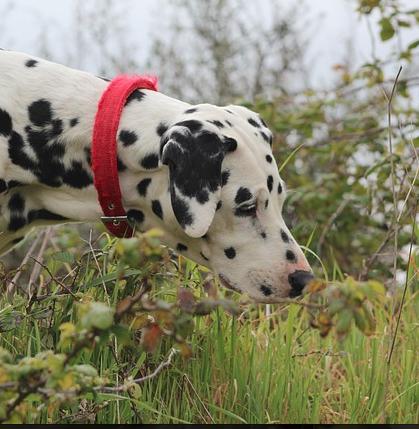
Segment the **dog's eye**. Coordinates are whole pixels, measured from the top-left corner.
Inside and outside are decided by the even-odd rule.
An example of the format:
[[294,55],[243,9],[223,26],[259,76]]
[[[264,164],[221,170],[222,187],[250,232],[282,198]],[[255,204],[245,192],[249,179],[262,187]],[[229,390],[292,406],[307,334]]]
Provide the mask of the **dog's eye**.
[[244,204],[240,206],[235,209],[235,214],[242,217],[249,216],[256,216],[257,206],[255,202],[251,202],[253,203]]

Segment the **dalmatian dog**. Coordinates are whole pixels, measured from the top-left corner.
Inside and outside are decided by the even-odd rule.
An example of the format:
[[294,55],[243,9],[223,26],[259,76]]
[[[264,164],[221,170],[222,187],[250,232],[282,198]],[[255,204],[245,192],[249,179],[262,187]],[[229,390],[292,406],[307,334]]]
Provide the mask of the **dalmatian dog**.
[[[281,215],[286,189],[272,154],[272,134],[259,115],[241,106],[232,105],[221,107],[209,104],[192,105],[151,90],[136,90],[128,98],[120,119],[117,144],[118,167],[123,206],[139,232],[155,227],[163,231],[165,244],[216,273],[224,286],[248,295],[257,302],[273,303],[285,297],[297,297],[312,278],[311,269],[302,251],[291,235]],[[21,53],[0,50],[0,254],[5,253],[20,241],[35,226],[72,222],[90,222],[100,220],[102,214],[92,176],[90,151],[93,125],[98,101],[108,84],[105,79]]]

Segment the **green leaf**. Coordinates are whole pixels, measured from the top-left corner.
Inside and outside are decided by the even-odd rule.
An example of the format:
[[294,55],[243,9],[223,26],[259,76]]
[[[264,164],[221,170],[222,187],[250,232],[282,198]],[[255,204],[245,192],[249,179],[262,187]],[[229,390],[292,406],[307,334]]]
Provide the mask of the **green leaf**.
[[379,23],[381,27],[380,36],[382,41],[386,41],[390,39],[394,36],[395,32],[395,30],[391,22],[388,18],[382,18]]
[[74,371],[82,375],[92,377],[97,377],[98,375],[96,368],[89,364],[77,364],[79,365],[74,365],[72,368]]
[[407,48],[408,50],[412,50],[418,47],[419,45],[419,39],[409,44]]
[[353,312],[349,309],[344,309],[343,311],[339,313],[338,320],[336,326],[336,331],[339,335],[343,336],[346,335],[349,330],[353,317]]
[[129,344],[129,343],[131,339],[131,332],[126,325],[116,325],[112,327],[111,331],[116,337],[120,345],[124,345]]
[[114,318],[114,310],[106,305],[100,302],[93,302],[90,303],[86,312],[83,316],[81,322],[83,327],[88,329],[93,327],[104,330],[112,326]]
[[409,28],[411,27],[411,23],[407,21],[399,19],[398,18],[397,23],[399,27]]

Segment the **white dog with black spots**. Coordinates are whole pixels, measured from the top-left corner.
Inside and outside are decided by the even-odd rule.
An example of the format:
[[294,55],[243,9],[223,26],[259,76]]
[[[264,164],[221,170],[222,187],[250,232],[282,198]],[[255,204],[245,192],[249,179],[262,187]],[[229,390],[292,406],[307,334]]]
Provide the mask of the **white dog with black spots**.
[[[156,227],[163,231],[165,244],[195,261],[212,269],[226,287],[245,293],[258,302],[273,303],[282,298],[299,296],[312,277],[310,265],[286,226],[281,214],[286,190],[272,154],[272,134],[260,116],[244,107],[233,105],[222,107],[209,104],[192,105],[151,90],[135,90],[127,100],[120,119],[117,145],[119,177],[123,204],[129,217],[140,231]],[[93,126],[98,102],[108,83],[105,79],[21,53],[0,50],[0,253],[5,253],[17,243],[35,226],[69,222],[90,222],[100,220],[102,214],[92,176],[90,153]]]

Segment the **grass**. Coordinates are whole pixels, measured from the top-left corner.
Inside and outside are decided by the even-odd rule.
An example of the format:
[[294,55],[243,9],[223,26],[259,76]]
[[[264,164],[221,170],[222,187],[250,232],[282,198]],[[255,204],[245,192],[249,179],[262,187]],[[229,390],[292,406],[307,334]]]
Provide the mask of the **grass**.
[[[386,360],[392,339],[389,327],[396,315],[391,313],[392,304],[375,309],[377,324],[375,333],[368,337],[353,327],[343,341],[331,334],[322,339],[318,331],[308,326],[307,309],[295,304],[271,306],[271,314],[267,317],[264,306],[242,305],[240,316],[234,317],[219,308],[208,315],[194,318],[195,326],[188,340],[193,354],[188,360],[176,353],[171,365],[160,372],[156,377],[137,386],[129,392],[69,394],[65,401],[52,397],[47,400],[36,394],[30,396],[17,410],[20,421],[31,423],[62,422],[128,423],[133,422],[156,423],[414,423],[418,421],[419,380],[416,355],[418,348],[417,321],[418,299],[414,288],[408,288],[390,368]],[[42,291],[49,291],[48,298],[28,305],[28,296],[20,290],[11,302],[4,295],[0,302],[0,346],[7,350],[17,359],[51,349],[59,350],[60,324],[77,320],[77,307],[72,296],[62,294],[62,290],[43,269],[37,283]],[[171,338],[163,338],[154,353],[146,353],[140,342],[138,334],[132,327],[130,340],[123,342],[112,336],[100,346],[85,348],[73,358],[73,364],[89,364],[114,384],[129,376],[137,377],[151,372],[168,354],[172,346]],[[127,271],[125,280],[118,280],[113,255],[115,244],[102,239],[96,259],[88,252],[72,290],[79,299],[101,301],[114,306],[125,296],[133,294],[140,269]],[[153,293],[156,298],[171,302],[175,301],[177,286],[192,286],[196,296],[204,296],[202,273],[192,262],[180,258],[178,270],[172,270],[172,276],[153,276]],[[48,247],[44,262],[53,275],[69,281],[73,278],[62,271],[64,259],[69,269],[74,257],[71,253],[60,253],[60,245],[75,239],[68,233],[52,238],[55,248]],[[80,256],[74,249],[80,249],[73,245],[73,255]],[[132,318],[124,321],[128,324],[133,323]]]

